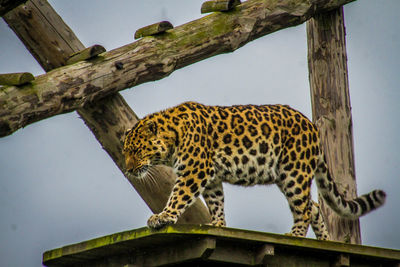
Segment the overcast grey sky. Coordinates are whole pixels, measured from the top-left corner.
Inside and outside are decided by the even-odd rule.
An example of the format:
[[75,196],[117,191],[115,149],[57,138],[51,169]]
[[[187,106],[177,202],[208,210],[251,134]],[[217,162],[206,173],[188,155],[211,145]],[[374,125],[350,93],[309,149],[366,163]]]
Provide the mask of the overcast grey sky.
[[[73,113],[61,115],[30,125],[10,136],[0,139],[0,266],[41,266],[41,254],[46,250],[108,234],[144,226],[151,212],[116,167],[77,114]],[[400,199],[399,170],[399,133],[400,127],[399,110],[400,26],[397,13],[400,7],[399,0],[366,0],[354,2],[345,6],[349,76],[353,117],[356,171],[359,195],[377,188],[383,189],[389,194],[385,206],[361,219],[363,244],[400,249],[399,214]],[[276,103],[289,104],[311,118],[311,105],[309,93],[305,24],[272,34],[257,40],[230,54],[220,55],[177,71],[163,80],[145,84],[121,92],[135,112],[140,116],[189,100],[218,105]],[[200,10],[202,0],[157,0],[135,1],[78,0],[60,1],[50,0],[51,4],[86,46],[100,44],[110,50],[132,42],[135,29],[162,20],[169,20],[176,26],[201,17]],[[227,226],[279,233],[290,231],[292,219],[284,197],[275,186],[247,188],[225,186]],[[44,72],[2,19],[0,25],[0,73],[29,71],[36,75]]]

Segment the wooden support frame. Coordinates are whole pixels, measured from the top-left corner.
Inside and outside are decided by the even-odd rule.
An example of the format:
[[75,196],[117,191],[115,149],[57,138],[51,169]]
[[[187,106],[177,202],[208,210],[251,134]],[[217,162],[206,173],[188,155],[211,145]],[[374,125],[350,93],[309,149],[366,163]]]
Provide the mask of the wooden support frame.
[[[122,133],[128,124],[132,124],[138,119],[119,95],[112,95],[122,89],[148,81],[159,79],[168,76],[172,71],[216,54],[233,51],[252,40],[279,29],[299,24],[314,15],[316,17],[308,23],[310,65],[310,82],[313,93],[313,110],[314,118],[319,125],[324,142],[325,150],[335,154],[332,144],[339,144],[331,136],[344,136],[340,134],[331,135],[336,129],[349,130],[344,135],[346,147],[340,149],[350,156],[345,159],[343,170],[349,170],[354,180],[354,161],[352,156],[351,115],[348,88],[346,59],[342,13],[332,9],[352,1],[318,1],[311,3],[298,0],[297,6],[274,5],[269,1],[252,0],[245,3],[228,17],[220,12],[199,20],[204,24],[211,23],[206,30],[213,32],[206,37],[212,40],[212,48],[205,46],[195,52],[188,40],[196,41],[195,47],[205,41],[201,38],[193,39],[197,33],[188,29],[200,30],[196,25],[196,21],[189,25],[183,25],[166,36],[158,38],[150,37],[155,45],[149,45],[149,38],[105,54],[104,59],[97,62],[81,62],[80,68],[92,68],[101,75],[105,74],[103,68],[116,67],[112,77],[100,86],[96,82],[97,76],[92,79],[87,75],[79,81],[76,74],[63,76],[61,72],[75,72],[74,66],[68,66],[39,77],[32,86],[27,85],[22,88],[24,96],[32,90],[30,97],[19,99],[19,92],[16,87],[6,87],[0,90],[1,105],[6,106],[5,112],[1,114],[0,125],[0,135],[6,135],[30,123],[46,117],[76,109],[122,171],[124,168],[120,154]],[[76,52],[85,48],[75,36],[64,43],[66,49],[48,55],[27,38],[21,37],[26,45],[47,71],[65,64],[68,57],[66,51]],[[315,54],[322,52],[328,60],[339,62],[335,75],[339,78],[331,79],[342,83],[333,85],[326,82],[328,88],[321,87],[321,77],[332,72],[317,72],[322,69],[314,64],[321,63],[314,59]],[[358,222],[342,221],[336,225],[329,220],[328,227],[333,234],[333,229],[352,229],[353,232],[345,232],[334,237],[337,240],[360,243]],[[145,50],[161,59],[142,76],[130,66],[134,64],[146,63],[148,59],[136,58],[137,51]],[[160,50],[160,45],[181,44],[190,52],[182,57],[177,57],[169,46],[166,55],[156,53]],[[20,37],[26,35],[27,29],[33,25],[26,25],[18,29],[14,26],[18,24],[11,10],[4,18]],[[60,36],[71,33],[70,29],[61,22],[57,14],[53,12],[49,21],[57,21],[61,27],[50,28]],[[343,42],[337,48],[340,53],[332,53],[332,58],[327,44],[331,45],[332,38],[327,35],[330,30]],[[114,87],[110,86],[119,76],[118,71],[130,74],[136,78],[124,81]],[[355,181],[343,193],[352,197],[356,196]],[[31,103],[35,108],[16,112],[21,103]],[[194,214],[189,221],[205,221],[209,220],[204,210],[199,220]],[[160,196],[160,204],[150,206],[154,212],[161,211],[164,202]],[[222,32],[213,31],[212,24],[226,26]],[[263,17],[252,12],[259,6],[263,6],[256,11],[266,11],[267,15]],[[328,161],[331,169],[334,170],[333,157],[328,154]],[[7,120],[9,115],[19,118],[14,122]],[[337,103],[345,109],[339,109],[329,103]],[[144,197],[154,195],[143,189]],[[330,210],[322,208],[326,218]],[[53,33],[44,28],[47,37]],[[47,89],[53,86],[57,88],[56,92]],[[131,181],[140,193],[140,186]],[[233,33],[237,39],[226,37]],[[79,88],[75,95],[71,88]],[[191,38],[187,39],[184,34],[192,34]],[[47,104],[49,109],[39,109]],[[64,91],[65,95],[59,95],[59,91]],[[330,101],[326,95],[333,96]],[[344,88],[343,93],[337,88]],[[334,177],[341,177],[334,172]],[[73,97],[65,98],[72,93]],[[317,14],[330,11],[332,13]],[[328,76],[322,80],[330,80]],[[40,24],[33,24],[35,28]],[[96,104],[90,102],[97,100]],[[124,57],[125,52],[129,57]],[[114,130],[105,134],[110,129]],[[264,3],[272,4],[268,6]],[[54,98],[55,102],[50,101]]]
[[[176,70],[191,64],[215,55],[234,51],[249,42],[255,39],[278,30],[303,23],[315,14],[325,12],[354,0],[309,1],[305,0],[298,0],[294,3],[269,0],[253,0],[242,3],[237,10],[228,13],[218,12],[172,29],[169,33],[154,37],[145,37],[136,42],[103,54],[103,58],[95,62],[82,62],[60,68],[41,76],[37,77],[35,83],[20,90],[13,87],[7,87],[0,89],[0,104],[3,108],[0,112],[0,136],[5,136],[31,123],[59,114],[72,111],[81,108],[87,104],[124,89],[166,77]],[[50,55],[48,50],[40,52],[40,61],[44,62],[54,54],[58,55],[57,48],[53,47]],[[69,54],[54,59],[56,64],[62,66]],[[33,43],[28,46],[33,55],[42,49]],[[83,49],[79,43],[71,41],[71,46],[75,52]],[[117,63],[123,63],[123,70],[115,68]],[[12,19],[8,13],[5,18],[9,23]],[[26,25],[27,28],[32,27],[43,28],[38,25]],[[52,69],[55,64],[50,64],[44,69]],[[60,35],[56,31],[53,36]],[[70,28],[65,30],[70,33]]]

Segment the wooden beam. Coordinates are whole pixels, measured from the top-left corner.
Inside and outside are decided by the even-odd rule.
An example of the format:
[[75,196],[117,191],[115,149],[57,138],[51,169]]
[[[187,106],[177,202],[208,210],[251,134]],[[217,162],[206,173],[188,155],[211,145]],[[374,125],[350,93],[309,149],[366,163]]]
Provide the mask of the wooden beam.
[[[357,196],[353,150],[352,121],[347,68],[347,58],[345,40],[345,31],[343,13],[343,9],[339,8],[324,14],[317,15],[307,23],[308,53],[309,76],[311,92],[313,119],[319,127],[324,150],[330,171],[337,185],[338,189],[348,200]],[[350,220],[341,218],[330,209],[323,199],[319,198],[321,209],[330,235],[333,240],[361,244],[359,220]]]
[[2,16],[6,14],[8,12],[20,5],[28,1],[26,0],[0,0],[0,16]]
[[[4,19],[34,56],[39,63],[46,71],[50,71],[53,66],[58,67],[63,65],[72,53],[80,51],[85,48],[77,37],[50,5],[46,0],[32,0],[25,5],[17,8],[6,15]],[[122,172],[125,173],[125,167],[121,144],[125,131],[138,121],[137,116],[127,104],[121,95],[117,93],[102,99],[93,104],[89,104],[78,110],[78,112],[104,149],[110,156]],[[175,177],[171,170],[164,167],[159,167],[154,170],[154,175],[157,185],[150,186],[128,178],[129,181],[149,207],[155,213],[161,212],[166,203],[172,187],[175,182]],[[207,208],[198,200],[193,206],[188,209],[178,223],[206,223],[210,221],[210,217]],[[49,49],[53,53],[47,53]],[[42,14],[46,14],[45,18]]]
[[[29,1],[24,5],[20,6],[5,15],[3,18],[12,30],[18,35],[25,46],[46,71],[49,71],[59,67],[63,66],[72,53],[81,51],[85,48],[78,38],[72,38],[75,36],[73,32],[63,21],[59,15],[55,12],[53,8],[44,1]],[[67,37],[64,41],[63,37]]]
[[[31,123],[62,113],[69,112],[82,107],[91,102],[124,89],[132,87],[145,82],[157,80],[166,77],[174,71],[188,65],[216,55],[233,51],[255,39],[284,28],[301,24],[317,13],[325,12],[334,8],[353,1],[354,0],[322,0],[318,1],[298,0],[292,1],[252,0],[239,5],[235,10],[227,13],[223,12],[218,12],[175,28],[162,35],[143,38],[136,42],[103,54],[103,59],[92,62],[83,62],[60,68],[38,77],[32,85],[17,90],[13,87],[7,87],[0,90],[0,104],[3,108],[0,112],[0,136],[5,136]],[[118,62],[123,63],[123,68],[115,68]],[[37,45],[33,46],[38,49]]]

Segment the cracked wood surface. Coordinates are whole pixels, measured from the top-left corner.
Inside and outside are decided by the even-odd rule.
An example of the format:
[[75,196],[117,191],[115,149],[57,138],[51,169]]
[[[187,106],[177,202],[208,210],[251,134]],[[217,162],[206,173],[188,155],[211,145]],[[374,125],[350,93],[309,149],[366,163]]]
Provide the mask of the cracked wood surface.
[[[138,41],[102,54],[94,59],[55,69],[44,75],[38,76],[31,85],[0,88],[0,136],[5,136],[31,123],[59,114],[72,111],[83,107],[87,104],[100,99],[124,89],[132,87],[148,81],[153,81],[166,77],[175,70],[215,55],[233,51],[255,39],[284,28],[301,24],[316,14],[336,8],[354,0],[321,0],[317,1],[299,0],[276,1],[272,0],[252,0],[243,3],[231,11],[215,13],[175,28],[157,36],[146,37]],[[12,19],[9,12],[5,18],[8,22]]]
[[[327,13],[318,15],[307,22],[308,53],[309,75],[311,93],[313,120],[320,130],[321,139],[328,165],[339,191],[348,199],[356,198],[357,194],[355,175],[353,138],[352,131],[352,121],[349,88],[348,78],[343,9],[340,8]],[[359,220],[352,220],[341,218],[328,206],[321,196],[319,200],[328,230],[333,240],[350,243],[361,244],[361,238]]]

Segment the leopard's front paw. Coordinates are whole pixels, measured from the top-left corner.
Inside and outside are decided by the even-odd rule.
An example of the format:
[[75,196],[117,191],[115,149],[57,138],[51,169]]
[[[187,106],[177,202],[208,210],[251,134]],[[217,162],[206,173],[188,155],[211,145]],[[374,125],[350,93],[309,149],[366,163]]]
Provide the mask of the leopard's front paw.
[[220,220],[216,221],[213,221],[210,223],[205,224],[207,225],[219,227],[226,227],[226,223],[225,220]]
[[172,224],[176,223],[177,219],[177,218],[172,217],[169,215],[163,212],[159,214],[155,214],[150,217],[147,222],[148,227],[156,229],[159,229],[165,226],[165,225]]

